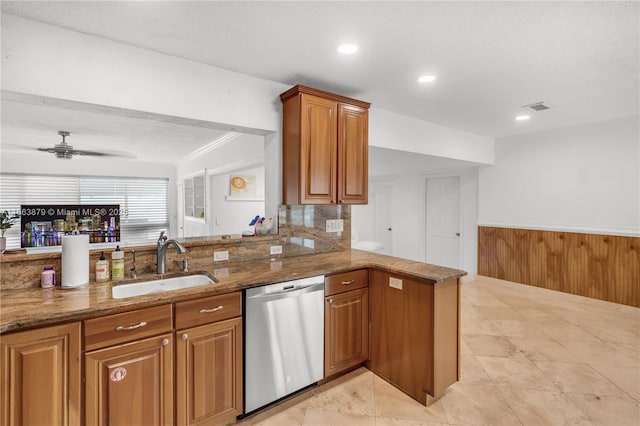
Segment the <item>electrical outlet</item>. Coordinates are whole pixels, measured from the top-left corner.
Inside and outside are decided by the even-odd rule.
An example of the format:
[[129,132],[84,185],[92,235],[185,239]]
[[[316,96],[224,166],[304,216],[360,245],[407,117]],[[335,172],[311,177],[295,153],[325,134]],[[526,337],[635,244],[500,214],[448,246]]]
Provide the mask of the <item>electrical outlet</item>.
[[229,252],[227,251],[216,251],[218,252],[214,252],[214,261],[222,261],[229,260]]
[[282,247],[281,245],[278,245],[274,246],[270,246],[270,255],[282,254]]
[[336,228],[335,226],[337,232],[343,232],[344,230],[344,221],[341,219],[337,219],[336,221],[335,219],[336,226]]
[[390,287],[402,290],[403,284],[402,280],[397,278],[391,277],[389,279],[389,285]]
[[282,269],[282,262],[280,261],[275,261],[270,263],[270,270],[273,271]]
[[223,278],[228,276],[229,275],[229,271],[228,268],[217,268],[219,269],[214,269],[214,277],[219,278]]

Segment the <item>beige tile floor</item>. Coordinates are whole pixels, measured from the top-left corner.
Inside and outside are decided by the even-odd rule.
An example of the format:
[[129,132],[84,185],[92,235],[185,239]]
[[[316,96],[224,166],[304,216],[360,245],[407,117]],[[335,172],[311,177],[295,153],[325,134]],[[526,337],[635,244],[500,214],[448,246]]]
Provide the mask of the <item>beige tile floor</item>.
[[484,277],[465,278],[462,288],[462,314],[461,377],[459,382],[449,387],[445,395],[427,409],[363,367],[238,423],[244,425],[409,425],[640,425],[640,309],[536,288]]

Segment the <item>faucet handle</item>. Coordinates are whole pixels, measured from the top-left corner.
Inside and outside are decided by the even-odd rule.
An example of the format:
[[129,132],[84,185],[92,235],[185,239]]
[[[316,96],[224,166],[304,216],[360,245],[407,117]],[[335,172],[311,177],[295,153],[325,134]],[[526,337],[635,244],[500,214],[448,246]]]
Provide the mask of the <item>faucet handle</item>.
[[166,241],[167,237],[165,234],[165,233],[164,229],[163,232],[162,230],[158,239],[158,242],[161,242]]

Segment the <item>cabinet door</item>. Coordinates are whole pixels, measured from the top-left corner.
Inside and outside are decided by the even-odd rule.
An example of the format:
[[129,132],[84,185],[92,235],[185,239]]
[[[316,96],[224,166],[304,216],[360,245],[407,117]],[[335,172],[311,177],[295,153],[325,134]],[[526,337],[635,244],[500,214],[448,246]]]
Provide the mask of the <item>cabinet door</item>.
[[302,94],[301,105],[300,177],[300,204],[330,204],[336,202],[337,176],[337,102],[328,100],[315,96]]
[[394,384],[424,405],[427,393],[433,395],[433,343],[434,339],[433,326],[433,285],[427,282],[422,282],[404,277],[394,276],[382,271],[370,269],[371,349],[369,366],[372,371]]
[[367,204],[368,200],[368,109],[346,104],[338,104],[338,111],[338,203],[349,204]]
[[361,288],[325,298],[325,378],[338,372],[368,360],[369,350],[368,288]]
[[242,318],[232,319],[192,328],[177,332],[177,424],[182,425],[207,424],[219,424],[234,418],[242,413]]
[[1,425],[79,425],[81,405],[81,372],[80,368],[81,346],[81,331],[80,322],[15,333],[2,336],[0,344],[1,401]]
[[155,337],[90,352],[85,355],[86,367],[86,388],[85,393],[86,425],[173,425],[173,341],[171,333]]

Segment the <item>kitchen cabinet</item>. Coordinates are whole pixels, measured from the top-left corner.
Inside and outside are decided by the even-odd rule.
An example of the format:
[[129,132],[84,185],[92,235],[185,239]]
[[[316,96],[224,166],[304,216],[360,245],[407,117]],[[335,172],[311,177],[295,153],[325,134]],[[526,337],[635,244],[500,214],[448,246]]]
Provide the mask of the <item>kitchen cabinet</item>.
[[374,269],[370,269],[371,348],[370,359],[367,365],[375,373],[396,386],[423,404],[427,404],[443,395],[446,387],[458,380],[459,370],[459,311],[460,303],[458,278],[437,283],[419,280]]
[[139,424],[152,425],[172,425],[174,421],[173,403],[174,373],[174,343],[172,331],[172,305],[160,306],[97,318],[85,321],[85,344],[87,349],[95,349],[85,353],[85,412],[86,424],[97,425]]
[[0,392],[2,396],[0,421],[2,425],[81,425],[81,323],[72,323],[3,335],[0,342],[0,371],[1,375]]
[[351,272],[325,277],[325,355],[324,376],[328,377],[362,363],[368,359],[369,353],[369,319],[368,270],[360,270]]
[[299,85],[280,95],[283,105],[283,204],[367,204],[368,200],[368,103]]
[[221,424],[235,419],[243,411],[242,394],[242,322],[241,292],[211,297],[176,304],[176,328],[184,328],[176,332],[176,402],[177,424],[186,425]]

